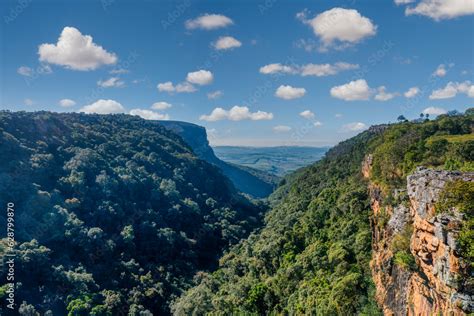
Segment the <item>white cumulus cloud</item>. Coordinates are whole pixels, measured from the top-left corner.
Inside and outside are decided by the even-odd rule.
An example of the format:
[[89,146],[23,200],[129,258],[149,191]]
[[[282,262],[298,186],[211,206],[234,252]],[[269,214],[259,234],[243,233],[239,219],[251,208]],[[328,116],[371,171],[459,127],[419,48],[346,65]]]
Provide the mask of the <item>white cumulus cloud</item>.
[[361,122],[354,122],[352,123],[348,123],[350,124],[343,125],[342,130],[346,132],[360,131],[366,129],[367,127],[367,125]]
[[124,81],[120,80],[120,78],[116,77],[112,77],[106,80],[101,80],[97,81],[97,85],[104,88],[118,87],[122,87],[125,85]]
[[450,19],[455,18],[461,16],[470,15],[474,14],[474,5],[472,0],[422,0],[414,6],[407,7],[405,11],[405,15],[421,15],[429,17],[437,21],[445,19]]
[[185,23],[185,27],[189,30],[197,29],[210,30],[226,27],[233,24],[233,20],[226,16],[218,14],[206,14],[198,17],[194,19],[187,20]]
[[313,124],[314,127],[321,127],[323,125],[322,122],[319,121],[315,121]]
[[242,46],[241,42],[235,38],[230,36],[222,36],[224,37],[219,37],[216,42],[213,43],[213,47],[217,50],[227,50],[237,48]]
[[386,87],[385,86],[381,86],[377,89],[377,93],[374,98],[374,99],[378,101],[386,101],[390,100],[399,95],[398,93],[391,93],[386,91]]
[[450,82],[443,88],[432,91],[431,95],[428,97],[431,99],[445,99],[455,97],[458,93],[462,93],[466,94],[469,98],[474,98],[474,85],[469,81],[465,81],[460,83],[456,82]]
[[225,119],[233,121],[250,120],[269,120],[273,119],[273,114],[263,111],[251,112],[248,107],[244,106],[233,106],[230,110],[226,110],[220,107],[216,108],[208,115],[201,115],[199,120],[210,121],[214,121],[225,120]]
[[292,128],[290,126],[282,125],[278,125],[274,127],[273,126],[273,131],[279,133],[283,132],[287,132],[291,131]]
[[62,99],[58,102],[60,106],[65,107],[71,107],[77,104],[76,103],[74,100],[68,99]]
[[301,66],[300,72],[302,76],[315,76],[319,77],[324,76],[334,75],[342,71],[357,69],[360,67],[356,64],[352,64],[344,62],[338,62],[334,64],[309,64]]
[[123,106],[118,102],[114,100],[109,99],[105,100],[106,99],[101,99],[91,104],[85,106],[80,109],[79,112],[89,113],[106,114],[119,113],[123,113],[125,110]]
[[274,64],[269,64],[262,67],[259,70],[260,73],[265,74],[285,73],[293,73],[298,72],[293,67],[285,65],[283,65],[279,63],[272,63]]
[[144,119],[149,120],[169,120],[169,118],[170,118],[168,114],[163,114],[149,110],[143,109],[133,109],[128,113],[131,115],[138,116]]
[[360,79],[358,80],[352,81],[346,84],[338,86],[331,88],[330,93],[333,97],[347,101],[362,100],[368,100],[372,94],[372,90],[364,79]]
[[264,66],[259,69],[260,73],[265,74],[298,74],[302,76],[313,76],[320,77],[325,76],[334,75],[340,72],[359,68],[359,64],[352,64],[344,62],[337,62],[333,64],[312,64],[312,63],[300,66],[296,65],[289,66],[278,63],[269,64]]
[[420,91],[421,90],[417,87],[412,87],[408,89],[404,94],[405,97],[408,98],[412,98],[416,96]]
[[375,35],[377,30],[377,26],[373,24],[369,18],[362,16],[356,9],[346,9],[337,7],[319,14],[312,19],[308,19],[307,16],[308,12],[304,11],[297,14],[297,18],[303,22],[311,26],[315,35],[319,37],[322,43],[322,49],[324,50],[334,46],[337,48],[342,48],[356,44],[368,37]]
[[276,96],[283,99],[288,100],[300,98],[304,96],[306,92],[307,91],[303,88],[297,88],[287,85],[282,85],[277,88],[277,89],[275,93]]
[[24,98],[24,103],[26,106],[30,106],[34,105],[35,102],[31,99],[27,98],[25,100]]
[[177,93],[191,93],[197,91],[195,87],[191,84],[187,82],[180,83],[175,86],[172,82],[168,81],[168,82],[158,84],[157,87],[160,92],[165,92],[172,93],[176,92]]
[[448,112],[445,109],[437,107],[427,107],[429,108],[425,108],[422,112],[424,114],[435,115],[435,116],[443,114],[445,114]]
[[155,102],[151,107],[152,109],[157,110],[165,110],[171,108],[172,106],[171,104],[163,101],[159,102]]
[[309,110],[305,110],[298,114],[302,117],[306,119],[311,119],[315,117],[315,114]]
[[200,71],[192,72],[188,73],[187,76],[186,80],[191,83],[193,84],[202,85],[207,85],[213,82],[213,76],[212,72],[205,70],[198,70]]
[[40,61],[63,66],[69,69],[85,71],[93,70],[103,65],[108,65],[115,64],[118,58],[114,53],[110,53],[100,46],[93,42],[93,38],[89,35],[82,35],[80,31],[73,27],[65,27],[62,32],[56,44],[40,44],[38,51]]

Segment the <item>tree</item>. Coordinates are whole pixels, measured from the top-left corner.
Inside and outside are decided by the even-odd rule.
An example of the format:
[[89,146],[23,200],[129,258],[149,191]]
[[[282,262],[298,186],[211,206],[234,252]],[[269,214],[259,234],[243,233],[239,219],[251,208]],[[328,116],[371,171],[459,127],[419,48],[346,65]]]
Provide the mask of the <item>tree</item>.
[[402,122],[406,121],[408,120],[404,117],[406,116],[400,115],[399,115],[397,119],[397,121]]

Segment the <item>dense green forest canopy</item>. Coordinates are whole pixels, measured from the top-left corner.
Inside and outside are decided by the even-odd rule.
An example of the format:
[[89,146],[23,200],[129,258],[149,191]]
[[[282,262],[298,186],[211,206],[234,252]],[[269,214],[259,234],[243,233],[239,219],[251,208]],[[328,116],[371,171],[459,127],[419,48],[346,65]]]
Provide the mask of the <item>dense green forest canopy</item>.
[[[361,163],[370,153],[373,158],[371,181],[383,189],[386,204],[396,203],[390,192],[405,185],[406,177],[419,165],[440,169],[473,171],[474,132],[474,110],[469,110],[464,114],[443,115],[434,120],[421,120],[373,127],[331,149],[322,160],[285,178],[270,199],[272,207],[262,223],[261,218],[266,209],[263,204],[249,201],[238,194],[226,178],[213,166],[197,158],[181,138],[156,123],[125,115],[101,115],[0,112],[0,152],[4,161],[0,166],[0,203],[15,202],[17,298],[23,315],[64,315],[165,315],[172,312],[177,315],[246,315],[295,314],[340,315],[376,315],[380,313],[373,298],[374,291],[369,264],[371,257],[370,203],[367,189],[368,181],[361,174]],[[460,239],[462,255],[472,263],[474,246],[472,231],[473,223],[471,187],[466,189],[455,182],[446,193],[446,205],[459,205],[468,218]],[[0,256],[8,249],[4,238],[0,244]],[[405,264],[410,258],[400,257],[396,264]],[[6,285],[0,287],[0,296],[5,296]],[[2,213],[0,221],[7,221]]]
[[[2,207],[12,201],[15,211],[16,301],[24,315],[52,315],[156,315],[169,314],[168,304],[186,288],[197,271],[213,269],[223,249],[245,237],[260,223],[263,206],[253,204],[239,195],[227,179],[213,166],[197,158],[183,140],[157,123],[126,115],[100,115],[10,112],[0,112],[0,203]],[[6,243],[4,238],[0,246],[0,256],[4,258]],[[1,227],[6,227],[6,215],[3,211],[0,216]],[[6,285],[0,287],[0,296],[5,297]],[[5,280],[5,268],[0,279]],[[2,311],[6,313],[7,309],[2,305]]]
[[[376,315],[381,314],[373,299],[374,292],[369,264],[371,257],[371,231],[368,220],[371,214],[367,180],[362,177],[361,170],[362,160],[370,153],[373,157],[373,167],[370,181],[379,185],[384,189],[387,203],[393,203],[390,193],[392,189],[406,186],[406,177],[420,165],[440,169],[474,171],[473,159],[474,149],[474,110],[470,109],[464,114],[442,115],[432,121],[425,119],[388,125],[375,126],[353,138],[343,142],[329,151],[324,159],[289,176],[271,197],[274,208],[266,214],[264,228],[235,246],[222,257],[217,272],[200,274],[195,285],[172,305],[176,315],[230,314],[287,315]],[[467,223],[461,232],[462,254],[467,260],[472,260],[474,246],[472,230],[472,211],[469,211]],[[468,203],[472,206],[472,196]]]

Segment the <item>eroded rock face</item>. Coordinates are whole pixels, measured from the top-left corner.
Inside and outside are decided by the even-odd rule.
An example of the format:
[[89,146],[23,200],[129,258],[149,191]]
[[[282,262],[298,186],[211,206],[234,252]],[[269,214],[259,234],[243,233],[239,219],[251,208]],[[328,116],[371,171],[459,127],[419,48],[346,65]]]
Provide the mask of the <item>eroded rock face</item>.
[[[463,215],[454,209],[447,213],[435,214],[435,205],[446,183],[456,180],[474,181],[474,173],[468,173],[441,171],[432,170],[421,167],[407,178],[407,189],[408,201],[396,206],[381,207],[382,195],[379,188],[375,185],[370,188],[372,200],[373,217],[372,221],[373,241],[373,255],[371,263],[373,277],[376,287],[376,298],[385,315],[464,315],[474,312],[474,296],[462,287],[460,260],[456,247],[456,238],[463,220]],[[390,245],[394,237],[404,229],[406,225],[410,225],[414,228],[410,241],[410,251],[415,259],[416,265],[415,269],[404,269],[394,264],[393,255]],[[371,156],[363,164],[363,173],[365,177],[370,177]]]

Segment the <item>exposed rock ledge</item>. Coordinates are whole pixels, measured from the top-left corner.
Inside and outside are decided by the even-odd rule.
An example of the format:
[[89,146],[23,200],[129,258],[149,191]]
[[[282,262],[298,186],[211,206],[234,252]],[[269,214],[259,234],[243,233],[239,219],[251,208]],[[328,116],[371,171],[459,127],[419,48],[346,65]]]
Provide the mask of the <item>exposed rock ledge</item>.
[[[382,199],[380,190],[376,185],[371,186],[372,207],[374,215],[372,219],[373,243],[373,255],[371,263],[373,277],[376,287],[376,298],[385,315],[464,315],[474,312],[474,296],[462,287],[462,283],[460,279],[460,260],[456,245],[456,238],[463,219],[462,214],[453,209],[448,213],[435,214],[435,205],[446,183],[455,180],[474,181],[474,173],[468,173],[440,171],[420,167],[407,178],[407,193],[409,202],[404,205],[381,207]],[[394,236],[404,229],[405,225],[412,225],[413,231],[410,241],[410,251],[414,256],[417,268],[411,271],[399,267],[393,263],[393,254],[389,246]],[[372,157],[368,156],[364,162],[362,170],[365,177],[370,177]],[[381,222],[383,217],[382,213],[387,217],[386,224]]]

